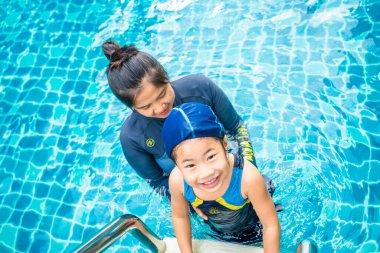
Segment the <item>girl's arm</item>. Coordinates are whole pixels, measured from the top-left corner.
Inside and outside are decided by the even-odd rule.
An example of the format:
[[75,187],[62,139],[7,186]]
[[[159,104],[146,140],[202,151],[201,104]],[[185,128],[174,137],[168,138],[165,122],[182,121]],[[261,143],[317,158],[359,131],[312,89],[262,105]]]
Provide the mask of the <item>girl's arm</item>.
[[184,188],[183,179],[182,175],[178,168],[175,168],[170,175],[169,180],[169,186],[171,194],[172,219],[175,233],[177,240],[181,253],[192,253],[192,239],[191,228],[188,209],[189,205],[188,201],[185,198],[183,192]]
[[264,253],[278,253],[280,244],[280,226],[275,208],[273,201],[268,192],[264,181],[261,175],[255,166],[250,163],[246,161],[243,172],[242,187],[242,191],[243,195],[247,196],[251,202],[263,226],[263,233]]

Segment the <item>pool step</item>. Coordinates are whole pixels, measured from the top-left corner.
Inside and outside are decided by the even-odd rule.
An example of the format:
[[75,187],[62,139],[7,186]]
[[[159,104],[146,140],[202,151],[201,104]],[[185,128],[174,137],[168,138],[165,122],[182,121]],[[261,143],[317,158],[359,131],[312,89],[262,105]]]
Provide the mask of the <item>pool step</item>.
[[[148,227],[136,216],[131,214],[126,214],[121,216],[104,228],[88,242],[82,245],[76,250],[73,252],[80,253],[87,253],[102,252],[112,245],[116,240],[129,231],[153,252],[156,253],[180,253],[176,238],[166,238],[162,240]],[[264,252],[262,247],[247,246],[217,241],[203,240],[193,240],[193,249],[195,253],[228,253],[232,252],[247,253],[259,253]],[[317,253],[317,249],[311,241],[306,240],[301,242],[297,248],[297,253]]]
[[[262,247],[247,246],[218,241],[202,240],[198,240],[194,239],[192,243],[194,253],[229,253],[233,252],[246,253],[263,253],[264,251]],[[180,251],[176,238],[164,238],[167,247],[165,253],[180,253]]]

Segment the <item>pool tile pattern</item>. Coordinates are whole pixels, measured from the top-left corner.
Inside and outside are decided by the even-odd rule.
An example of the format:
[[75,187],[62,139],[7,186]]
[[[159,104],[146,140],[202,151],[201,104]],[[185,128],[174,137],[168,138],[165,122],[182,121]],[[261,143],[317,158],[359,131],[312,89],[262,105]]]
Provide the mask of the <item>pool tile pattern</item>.
[[[380,1],[317,0],[299,1],[193,1],[189,0],[149,1],[68,1],[61,3],[54,1],[12,1],[2,2],[0,32],[0,252],[70,252],[83,242],[88,240],[113,219],[125,213],[136,214],[162,237],[173,236],[169,205],[149,188],[133,171],[123,157],[118,138],[121,124],[129,112],[112,94],[107,85],[105,70],[107,62],[101,51],[102,42],[112,38],[123,44],[130,43],[158,57],[172,77],[193,73],[203,73],[222,87],[248,126],[260,170],[273,178],[278,188],[274,198],[286,207],[279,216],[282,227],[281,252],[294,252],[296,243],[305,238],[312,238],[323,252],[379,252],[380,223]],[[148,252],[132,235],[126,235],[107,252]],[[193,220],[195,237],[206,238],[201,222]]]

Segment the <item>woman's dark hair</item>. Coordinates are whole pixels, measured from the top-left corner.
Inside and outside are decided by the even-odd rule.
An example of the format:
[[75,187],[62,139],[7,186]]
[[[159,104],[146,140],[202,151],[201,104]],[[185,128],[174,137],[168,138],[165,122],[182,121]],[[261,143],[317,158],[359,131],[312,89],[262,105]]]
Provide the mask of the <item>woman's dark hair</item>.
[[147,53],[141,52],[133,45],[121,47],[117,42],[109,41],[103,44],[102,49],[105,55],[110,62],[106,71],[109,84],[110,87],[115,96],[126,105],[131,108],[133,106],[135,97],[138,93],[141,87],[141,83],[144,78],[155,86],[160,87],[168,83],[169,81],[167,73],[163,67],[154,57]]

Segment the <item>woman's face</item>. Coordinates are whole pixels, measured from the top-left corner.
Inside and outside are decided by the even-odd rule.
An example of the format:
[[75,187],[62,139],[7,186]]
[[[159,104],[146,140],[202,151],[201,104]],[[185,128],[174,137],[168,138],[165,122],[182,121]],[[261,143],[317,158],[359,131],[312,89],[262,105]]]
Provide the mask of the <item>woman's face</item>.
[[142,82],[142,87],[140,91],[136,96],[134,100],[134,109],[138,112],[144,116],[148,117],[159,118],[166,118],[169,114],[173,107],[175,95],[172,87],[169,82],[165,85],[160,87],[155,86],[144,78]]

